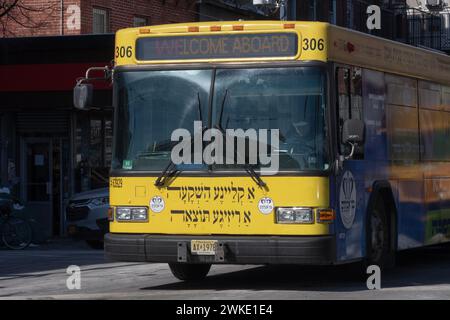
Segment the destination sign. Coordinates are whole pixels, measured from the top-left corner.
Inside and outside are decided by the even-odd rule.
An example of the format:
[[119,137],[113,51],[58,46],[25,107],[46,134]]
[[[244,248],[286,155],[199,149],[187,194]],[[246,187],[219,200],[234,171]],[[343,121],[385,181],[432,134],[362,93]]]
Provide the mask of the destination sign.
[[215,59],[238,58],[258,58],[281,57],[293,57],[297,55],[298,49],[298,38],[296,33],[263,33],[259,34],[243,34],[209,35],[176,36],[158,37],[148,37],[136,39],[136,60],[171,60],[194,59]]

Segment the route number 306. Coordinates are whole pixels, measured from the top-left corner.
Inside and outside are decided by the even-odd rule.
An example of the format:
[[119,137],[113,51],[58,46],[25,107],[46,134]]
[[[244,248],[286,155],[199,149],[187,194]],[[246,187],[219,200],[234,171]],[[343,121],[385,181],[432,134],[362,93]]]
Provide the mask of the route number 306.
[[132,57],[132,47],[130,46],[124,47],[126,46],[119,46],[121,47],[116,47],[115,53],[115,57],[117,58],[121,57],[120,58],[128,57],[128,58]]
[[324,39],[320,38],[321,39],[311,38],[307,38],[303,39],[303,50],[316,50],[323,51],[324,49]]

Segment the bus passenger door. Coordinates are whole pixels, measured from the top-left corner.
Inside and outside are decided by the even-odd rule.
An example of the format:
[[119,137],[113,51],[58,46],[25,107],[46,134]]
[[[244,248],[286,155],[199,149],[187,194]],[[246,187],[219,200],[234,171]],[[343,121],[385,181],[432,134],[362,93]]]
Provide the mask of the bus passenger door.
[[342,129],[344,121],[350,119],[358,119],[363,120],[362,95],[362,73],[360,68],[344,66],[335,68],[336,86],[336,98],[337,104],[336,109],[338,154],[346,159],[342,161],[342,165],[334,180],[334,194],[336,213],[335,232],[337,249],[336,247],[337,262],[357,259],[363,257],[365,244],[364,233],[364,160],[364,145],[357,146],[352,157],[348,158],[351,152],[351,146],[346,144],[342,144]]

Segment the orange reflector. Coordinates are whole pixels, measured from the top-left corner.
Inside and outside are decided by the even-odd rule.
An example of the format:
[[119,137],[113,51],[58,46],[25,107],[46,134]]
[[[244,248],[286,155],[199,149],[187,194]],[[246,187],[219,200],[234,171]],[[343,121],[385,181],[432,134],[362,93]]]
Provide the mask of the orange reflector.
[[284,29],[291,29],[295,28],[295,24],[291,23],[293,24],[286,24],[282,25],[284,26]]
[[139,30],[140,34],[148,34],[150,33],[150,29],[146,28],[142,28],[140,29]]
[[188,27],[188,32],[199,32],[199,27],[195,26],[190,26],[192,27]]
[[221,31],[221,26],[211,26],[210,29],[210,31]]
[[332,209],[318,209],[318,214],[317,219],[318,217],[318,222],[332,222],[335,218],[335,211]]
[[109,221],[113,221],[114,219],[114,208],[110,207],[108,209],[108,219]]
[[240,31],[244,30],[244,26],[242,25],[233,25],[232,29],[235,31]]

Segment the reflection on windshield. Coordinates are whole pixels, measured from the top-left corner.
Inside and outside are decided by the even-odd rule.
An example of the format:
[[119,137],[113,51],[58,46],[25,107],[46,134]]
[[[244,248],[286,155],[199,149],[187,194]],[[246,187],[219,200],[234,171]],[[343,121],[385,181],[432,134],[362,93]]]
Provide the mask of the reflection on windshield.
[[185,128],[192,132],[194,122],[207,113],[208,100],[212,74],[212,70],[178,70],[180,71],[124,72],[117,75],[117,97],[118,103],[116,116],[117,120],[115,155],[113,162],[113,168],[117,169],[150,170],[162,170],[167,164],[170,159],[170,153],[173,147],[178,142],[172,142],[170,138],[173,131],[179,128]]
[[[280,147],[278,151],[280,170],[320,170],[327,169],[325,134],[325,99],[324,95],[325,83],[325,76],[319,68],[304,67],[300,68],[284,68],[232,69],[218,70],[216,74],[214,90],[213,118],[216,122],[217,126],[224,130],[229,129],[279,129],[280,135]],[[230,166],[218,166],[215,168],[230,169]]]
[[[171,134],[175,129],[184,128],[192,133],[194,121],[203,120],[203,126],[208,126],[210,89],[214,71],[216,71],[212,104],[212,126],[224,129],[280,129],[280,144],[278,150],[273,150],[279,155],[280,171],[317,170],[328,169],[325,123],[325,75],[320,68],[312,67],[271,68],[200,70],[145,71],[118,72],[115,79],[117,108],[116,114],[115,151],[112,169],[161,171],[167,166],[172,148],[177,142],[171,142]],[[237,165],[220,165],[213,168],[223,170],[238,169]],[[197,166],[191,170],[200,170]],[[239,170],[245,169],[240,165]]]

